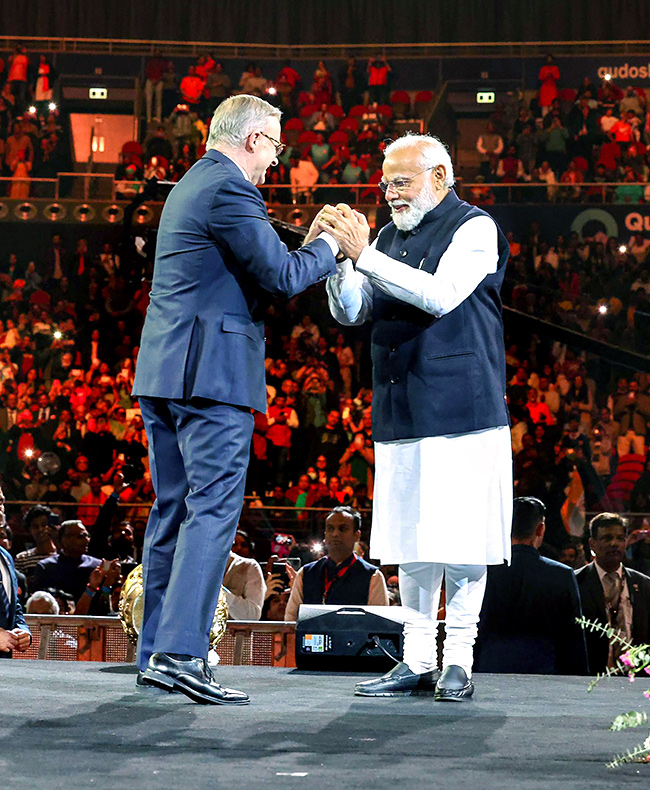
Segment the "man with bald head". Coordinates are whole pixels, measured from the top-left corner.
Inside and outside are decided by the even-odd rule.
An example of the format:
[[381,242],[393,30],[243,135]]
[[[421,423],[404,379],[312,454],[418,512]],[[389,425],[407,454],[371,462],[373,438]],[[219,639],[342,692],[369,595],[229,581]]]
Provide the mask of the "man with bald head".
[[[347,257],[327,283],[331,313],[344,326],[372,321],[373,392],[372,417],[377,469],[370,553],[384,564],[398,564],[402,603],[414,610],[405,626],[404,661],[382,678],[358,684],[355,693],[367,696],[391,696],[433,690],[438,701],[460,701],[472,696],[473,647],[485,587],[487,566],[509,560],[512,501],[511,447],[505,393],[505,358],[500,295],[509,245],[490,215],[458,199],[453,189],[453,167],[446,148],[436,137],[413,135],[396,140],[386,148],[381,186],[393,216],[371,247],[367,245],[367,222],[345,205],[324,212],[318,222],[334,236]],[[446,631],[441,675],[438,671],[436,649],[437,615],[443,575],[446,588]]]

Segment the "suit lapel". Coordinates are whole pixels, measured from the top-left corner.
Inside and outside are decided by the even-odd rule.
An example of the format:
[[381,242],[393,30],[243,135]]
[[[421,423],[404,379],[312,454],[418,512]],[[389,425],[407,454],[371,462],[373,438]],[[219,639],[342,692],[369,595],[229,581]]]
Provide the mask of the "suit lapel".
[[9,603],[10,609],[9,611],[10,621],[12,620],[15,612],[16,606],[17,578],[14,573],[10,564],[6,559],[3,549],[0,552],[0,562],[2,564],[8,575],[11,589],[9,591]]
[[584,571],[587,575],[586,592],[590,596],[592,604],[595,607],[603,621],[607,622],[607,615],[605,606],[604,593],[601,581],[600,581],[595,563]]

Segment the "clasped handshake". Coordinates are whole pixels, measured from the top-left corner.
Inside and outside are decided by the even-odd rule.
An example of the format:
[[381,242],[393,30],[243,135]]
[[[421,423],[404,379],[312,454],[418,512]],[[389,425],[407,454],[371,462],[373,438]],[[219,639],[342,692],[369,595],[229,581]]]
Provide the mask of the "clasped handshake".
[[368,246],[370,229],[365,215],[351,208],[346,204],[341,203],[336,206],[326,205],[321,209],[314,219],[305,240],[305,244],[311,242],[323,231],[327,232],[333,236],[343,253],[355,264],[363,249]]

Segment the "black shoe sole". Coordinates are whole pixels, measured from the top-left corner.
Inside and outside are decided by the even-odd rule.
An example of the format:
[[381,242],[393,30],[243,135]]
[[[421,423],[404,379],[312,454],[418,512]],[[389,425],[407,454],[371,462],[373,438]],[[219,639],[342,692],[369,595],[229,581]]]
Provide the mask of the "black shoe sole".
[[462,702],[467,700],[471,700],[474,692],[473,686],[471,689],[463,690],[456,692],[446,693],[443,691],[437,690],[435,694],[435,701],[440,702]]
[[240,700],[219,700],[208,695],[204,695],[188,686],[177,679],[172,678],[165,674],[154,670],[146,669],[143,676],[152,685],[170,692],[178,691],[184,694],[195,702],[202,704],[229,705],[246,705],[250,703],[250,699]]
[[397,697],[420,696],[434,696],[436,692],[433,689],[429,690],[421,690],[417,689],[402,691],[371,692],[355,689],[354,695],[368,697]]

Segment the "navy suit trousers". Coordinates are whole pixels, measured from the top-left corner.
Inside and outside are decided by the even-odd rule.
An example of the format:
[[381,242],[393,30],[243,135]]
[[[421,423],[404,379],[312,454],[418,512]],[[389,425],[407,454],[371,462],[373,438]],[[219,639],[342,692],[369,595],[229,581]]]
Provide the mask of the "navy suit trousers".
[[242,508],[253,421],[251,410],[198,398],[185,401],[141,397],[139,401],[148,439],[152,480],[157,497],[150,514],[143,546],[144,612],[138,647],[138,666],[144,670],[152,652],[180,653],[206,658],[209,646],[209,634],[227,561]]

